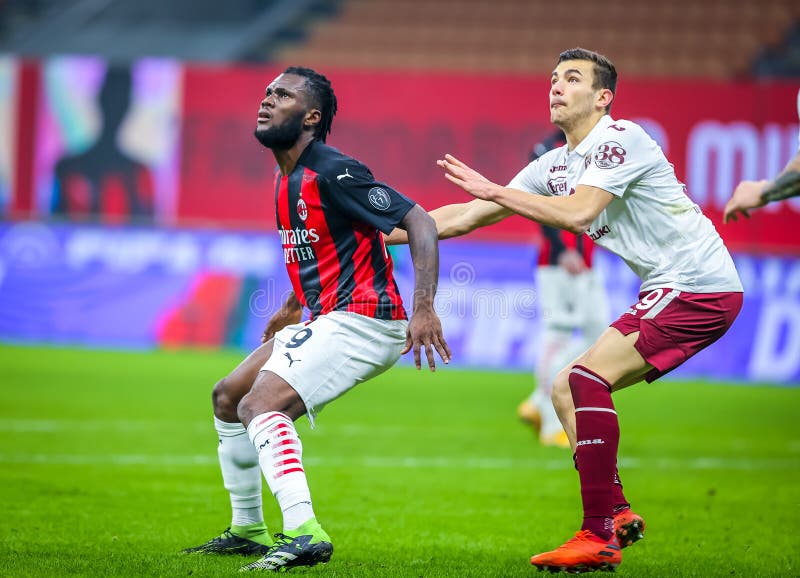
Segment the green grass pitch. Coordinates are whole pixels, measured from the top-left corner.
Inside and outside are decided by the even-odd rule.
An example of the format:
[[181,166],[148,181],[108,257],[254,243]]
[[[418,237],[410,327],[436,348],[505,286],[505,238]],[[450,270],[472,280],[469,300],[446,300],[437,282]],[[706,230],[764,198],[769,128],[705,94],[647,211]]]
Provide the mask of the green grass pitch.
[[[70,349],[1,346],[0,423],[0,576],[229,576],[247,559],[186,556],[178,552],[208,539],[229,525],[230,510],[216,462],[216,439],[211,418],[210,388],[244,356],[239,352],[98,352]],[[537,446],[530,431],[515,419],[516,405],[528,392],[532,379],[526,374],[458,371],[443,367],[434,374],[398,367],[347,394],[320,413],[316,430],[300,419],[306,468],[318,517],[333,538],[335,553],[331,563],[292,573],[336,577],[509,577],[538,575],[528,562],[530,555],[558,546],[580,526],[578,480],[568,451]],[[645,539],[624,551],[618,576],[800,576],[800,388],[716,385],[702,382],[666,382],[633,387],[615,395],[622,429],[620,470],[627,494],[648,525]],[[265,484],[265,512],[271,531],[280,531],[280,514]]]

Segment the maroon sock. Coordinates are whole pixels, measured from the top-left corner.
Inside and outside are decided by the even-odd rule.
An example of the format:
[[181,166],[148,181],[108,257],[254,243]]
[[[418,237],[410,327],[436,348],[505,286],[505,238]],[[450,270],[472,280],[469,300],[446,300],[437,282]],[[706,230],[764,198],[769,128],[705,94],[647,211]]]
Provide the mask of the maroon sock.
[[618,469],[615,467],[614,478],[614,483],[613,490],[614,494],[613,503],[613,510],[615,514],[630,508],[630,504],[625,497],[623,490],[623,485],[619,476]]
[[610,385],[601,377],[582,366],[573,366],[569,376],[569,383],[575,407],[576,415],[577,447],[576,452],[584,514],[582,529],[588,529],[601,538],[607,540],[613,536],[613,518],[616,495],[616,462],[619,439],[619,426],[616,412],[611,398]]
[[[630,509],[630,504],[627,500],[623,492],[623,485],[619,476],[618,469],[615,469],[614,482],[614,488],[613,511],[615,515],[620,512]],[[573,453],[573,461],[575,470],[578,471],[577,460],[577,453]]]

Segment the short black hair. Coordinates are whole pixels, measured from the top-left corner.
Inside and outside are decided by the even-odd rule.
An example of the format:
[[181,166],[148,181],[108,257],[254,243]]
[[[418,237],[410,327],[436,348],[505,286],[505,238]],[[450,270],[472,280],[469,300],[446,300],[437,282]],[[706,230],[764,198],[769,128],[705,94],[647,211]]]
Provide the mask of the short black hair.
[[285,69],[283,74],[291,74],[303,77],[313,107],[319,109],[321,113],[321,119],[314,132],[314,139],[322,142],[326,141],[327,136],[331,131],[332,123],[338,107],[337,99],[330,81],[323,75],[309,68],[292,66]]
[[[591,61],[594,65],[593,70],[594,78],[593,89],[608,89],[614,94],[616,94],[617,78],[617,72],[612,62],[602,54],[582,48],[577,47],[562,52],[559,56],[558,63],[570,60],[580,60]],[[605,109],[608,113],[611,108],[611,103]]]

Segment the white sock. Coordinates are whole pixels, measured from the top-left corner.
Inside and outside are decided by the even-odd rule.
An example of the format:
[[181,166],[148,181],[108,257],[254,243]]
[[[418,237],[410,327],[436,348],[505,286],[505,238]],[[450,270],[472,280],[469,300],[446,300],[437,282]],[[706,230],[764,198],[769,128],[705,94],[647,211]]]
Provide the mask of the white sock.
[[546,393],[546,388],[542,387],[543,386],[537,384],[536,388],[529,397],[529,402],[538,408],[544,400],[545,402],[549,396],[549,393]]
[[541,418],[541,425],[540,436],[552,436],[563,430],[563,427],[556,412],[551,397],[544,398],[537,405]]
[[242,423],[225,423],[214,416],[215,428],[219,436],[218,455],[225,488],[229,491],[232,509],[232,526],[244,526],[263,522],[261,479],[258,456]]
[[284,520],[284,531],[292,530],[314,516],[308,484],[302,464],[302,446],[292,420],[281,412],[268,412],[254,417],[247,428],[247,432],[252,443],[258,453],[258,459],[265,478],[281,509]]

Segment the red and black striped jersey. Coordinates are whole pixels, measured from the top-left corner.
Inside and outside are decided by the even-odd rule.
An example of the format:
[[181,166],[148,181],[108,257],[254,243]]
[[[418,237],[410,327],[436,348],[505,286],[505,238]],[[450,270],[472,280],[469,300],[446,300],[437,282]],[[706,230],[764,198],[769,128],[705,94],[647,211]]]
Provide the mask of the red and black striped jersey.
[[539,252],[538,265],[542,266],[549,265],[558,265],[558,259],[563,252],[568,249],[573,249],[579,252],[583,259],[586,267],[591,268],[593,260],[594,243],[586,234],[574,234],[564,230],[549,226],[541,225],[543,237]]
[[311,311],[312,318],[333,311],[348,311],[374,318],[388,320],[407,319],[393,273],[393,262],[384,244],[382,232],[389,233],[399,224],[415,203],[386,184],[376,181],[369,169],[360,162],[321,142],[312,141],[302,153],[293,171],[285,177],[276,169],[274,184],[278,227],[286,266],[295,293],[300,302]]

